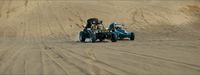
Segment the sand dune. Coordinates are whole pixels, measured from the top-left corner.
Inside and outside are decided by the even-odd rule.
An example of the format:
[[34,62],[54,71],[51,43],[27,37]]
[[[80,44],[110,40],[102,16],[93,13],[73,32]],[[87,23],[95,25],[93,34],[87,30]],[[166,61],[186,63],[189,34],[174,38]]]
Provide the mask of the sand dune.
[[[114,0],[110,1],[100,0],[47,0],[1,0],[0,3],[0,74],[17,75],[15,74],[30,75],[40,75],[44,74],[51,75],[114,75],[131,75],[156,74],[163,75],[167,74],[182,75],[196,75],[200,74],[199,48],[200,42],[200,21],[200,0],[167,0],[169,1],[163,0],[130,0],[122,1]],[[132,31],[136,33],[136,41],[121,41],[114,43],[107,41],[100,43],[82,43],[78,42],[78,34],[82,29],[82,25],[85,25],[85,21],[92,17],[96,17],[102,19],[106,27],[112,22],[120,22],[125,24],[129,31]]]

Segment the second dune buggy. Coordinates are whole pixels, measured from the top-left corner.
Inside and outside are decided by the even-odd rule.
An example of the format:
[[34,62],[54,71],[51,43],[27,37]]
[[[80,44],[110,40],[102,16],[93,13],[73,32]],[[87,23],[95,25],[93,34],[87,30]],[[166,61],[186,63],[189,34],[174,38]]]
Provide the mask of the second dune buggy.
[[125,25],[115,22],[114,22],[110,24],[108,30],[111,32],[113,32],[117,34],[118,39],[123,40],[125,38],[129,38],[130,40],[134,40],[135,39],[135,35],[134,32],[130,32],[126,31],[123,27]]

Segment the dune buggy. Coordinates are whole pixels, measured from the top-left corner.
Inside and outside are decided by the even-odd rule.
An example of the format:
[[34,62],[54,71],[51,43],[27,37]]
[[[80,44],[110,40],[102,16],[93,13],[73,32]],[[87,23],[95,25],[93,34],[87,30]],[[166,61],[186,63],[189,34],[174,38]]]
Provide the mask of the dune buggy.
[[98,19],[99,18],[91,18],[87,20],[87,24],[86,25],[82,31],[80,31],[79,35],[79,39],[81,42],[85,42],[86,39],[90,39],[93,43],[97,41],[97,40],[101,41],[105,41],[103,40],[108,39],[112,41],[113,42],[117,42],[118,38],[117,37],[117,33],[115,32],[110,32],[109,30],[105,29],[104,24],[103,26],[103,21]]
[[134,40],[135,39],[135,35],[134,32],[130,32],[126,31],[123,27],[125,25],[115,22],[114,22],[110,24],[108,30],[111,32],[113,32],[117,34],[118,39],[123,40],[125,38],[129,38],[130,40]]

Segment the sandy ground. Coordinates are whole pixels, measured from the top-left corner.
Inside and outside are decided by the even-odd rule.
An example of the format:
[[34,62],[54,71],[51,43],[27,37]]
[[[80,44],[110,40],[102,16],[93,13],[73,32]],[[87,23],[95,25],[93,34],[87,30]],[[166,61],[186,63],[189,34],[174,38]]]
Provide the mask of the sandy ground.
[[[13,0],[1,0],[0,3],[0,74],[3,75],[199,75],[200,73],[200,21],[200,1],[196,0],[192,1],[187,0],[179,1],[181,0],[174,1],[160,0],[142,1],[136,0],[120,1],[88,0],[84,1],[78,0],[74,1],[64,0],[19,0],[21,1]],[[81,26],[85,24],[85,20],[91,17],[96,17],[101,18],[106,26],[113,21],[121,22],[125,24],[129,31],[134,31],[136,34],[136,41],[128,41],[126,40],[113,43],[108,40],[103,42],[91,43],[80,43],[77,37],[78,33],[82,30]]]

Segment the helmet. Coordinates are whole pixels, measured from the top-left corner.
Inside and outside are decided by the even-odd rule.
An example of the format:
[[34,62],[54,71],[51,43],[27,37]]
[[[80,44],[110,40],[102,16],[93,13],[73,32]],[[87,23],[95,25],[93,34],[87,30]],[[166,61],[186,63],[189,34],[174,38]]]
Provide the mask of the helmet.
[[98,20],[98,24],[102,24],[104,22],[102,20]]

